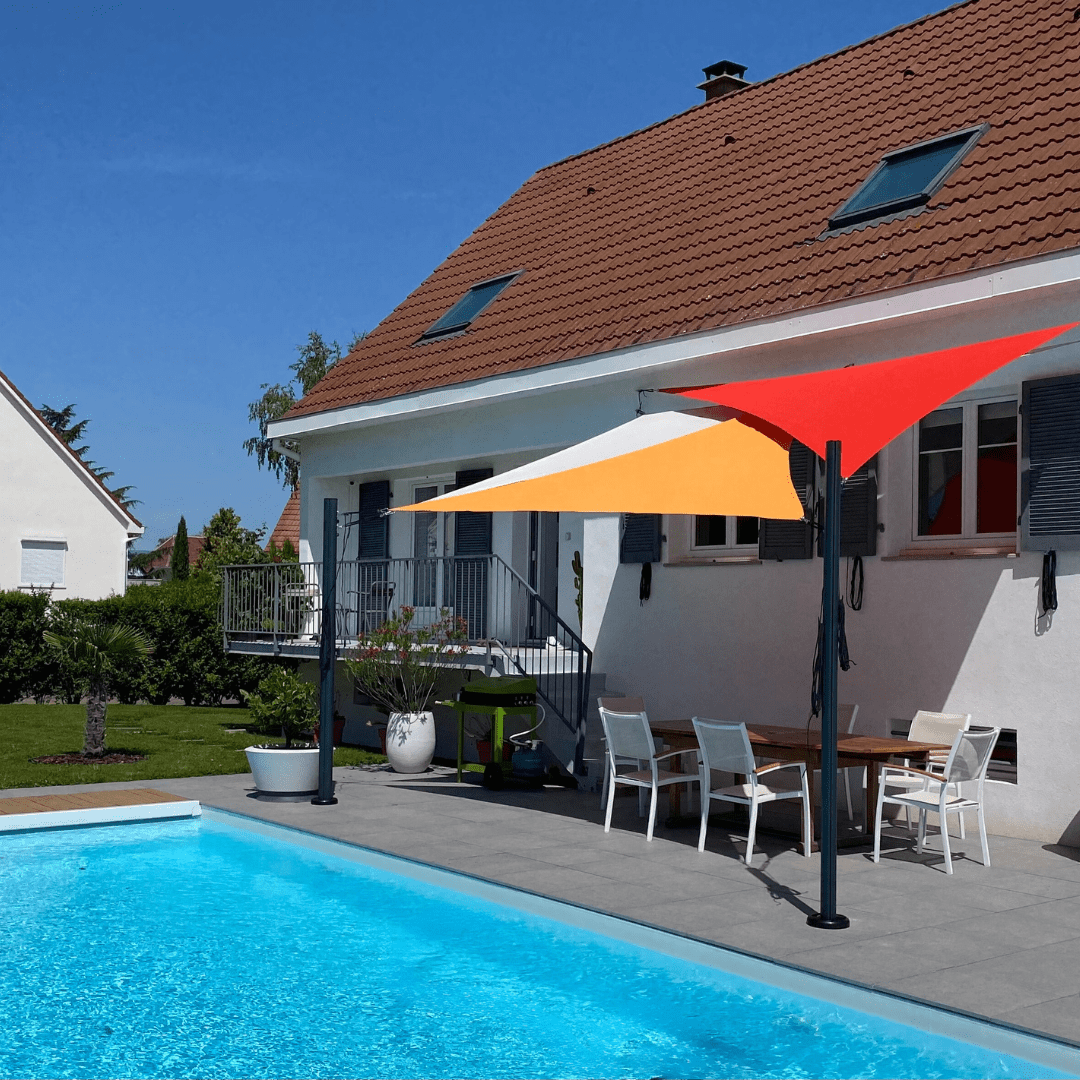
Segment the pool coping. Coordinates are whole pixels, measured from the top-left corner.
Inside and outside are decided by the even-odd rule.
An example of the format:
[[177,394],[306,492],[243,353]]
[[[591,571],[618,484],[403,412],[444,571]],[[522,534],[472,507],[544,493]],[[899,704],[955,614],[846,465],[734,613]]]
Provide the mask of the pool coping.
[[791,963],[608,912],[569,900],[558,900],[527,889],[505,885],[462,871],[440,867],[407,857],[207,805],[202,816],[209,821],[219,821],[256,834],[282,840],[453,891],[589,931],[681,959],[886,1020],[1026,1060],[1038,1066],[1080,1077],[1080,1043],[928,1000],[825,973],[812,972]]
[[75,827],[142,822],[202,816],[202,807],[198,801],[177,799],[165,802],[151,802],[112,806],[93,806],[56,810],[46,810],[15,814],[0,814],[0,833],[36,831]]

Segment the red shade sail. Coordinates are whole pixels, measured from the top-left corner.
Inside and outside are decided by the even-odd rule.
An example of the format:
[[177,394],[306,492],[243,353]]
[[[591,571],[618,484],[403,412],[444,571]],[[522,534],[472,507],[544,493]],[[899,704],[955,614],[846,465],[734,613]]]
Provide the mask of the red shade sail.
[[696,400],[708,400],[733,411],[738,418],[755,417],[796,438],[824,459],[828,440],[839,440],[842,445],[841,474],[847,478],[877,452],[914,423],[983,377],[1079,324],[1074,323],[970,345],[874,363],[793,376],[674,391]]

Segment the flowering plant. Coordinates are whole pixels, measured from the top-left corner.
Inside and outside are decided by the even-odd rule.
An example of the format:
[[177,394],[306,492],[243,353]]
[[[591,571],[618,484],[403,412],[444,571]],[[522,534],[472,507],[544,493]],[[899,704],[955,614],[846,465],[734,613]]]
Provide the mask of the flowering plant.
[[439,619],[432,623],[414,626],[415,608],[403,605],[398,612],[369,634],[346,656],[345,662],[357,686],[379,706],[391,713],[417,713],[425,711],[434,693],[440,673],[450,666],[449,661],[468,652],[467,624],[463,618],[454,616],[445,608],[441,610]]

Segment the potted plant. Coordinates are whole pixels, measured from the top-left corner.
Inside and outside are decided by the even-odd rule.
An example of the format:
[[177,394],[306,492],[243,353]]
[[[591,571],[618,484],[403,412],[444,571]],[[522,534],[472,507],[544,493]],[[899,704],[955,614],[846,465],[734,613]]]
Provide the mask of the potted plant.
[[245,751],[259,793],[280,796],[310,795],[318,790],[319,760],[318,748],[305,741],[295,742],[308,734],[318,722],[318,694],[316,685],[304,681],[295,673],[279,667],[259,683],[256,693],[241,692],[250,711],[250,731],[265,735],[281,735],[285,742],[248,746]]
[[389,716],[386,732],[386,753],[392,768],[399,773],[421,773],[429,766],[435,750],[434,716],[428,709],[441,673],[450,666],[453,658],[467,653],[467,624],[444,608],[435,622],[416,626],[414,607],[403,606],[346,656],[346,664],[357,686]]

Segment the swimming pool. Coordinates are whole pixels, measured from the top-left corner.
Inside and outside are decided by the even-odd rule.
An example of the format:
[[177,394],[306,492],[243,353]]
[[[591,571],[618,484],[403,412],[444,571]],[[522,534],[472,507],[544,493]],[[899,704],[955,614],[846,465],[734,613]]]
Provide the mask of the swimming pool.
[[[914,1006],[607,917],[232,815],[208,811],[202,819],[39,832],[3,837],[0,846],[0,991],[6,1023],[0,1031],[0,1075],[13,1077],[288,1076],[774,1076],[1067,1076],[1078,1059],[1067,1048]],[[871,1014],[891,1010],[924,1030]],[[941,1033],[950,1032],[983,1045],[966,1045]],[[816,995],[793,993],[794,983]]]

